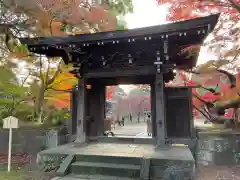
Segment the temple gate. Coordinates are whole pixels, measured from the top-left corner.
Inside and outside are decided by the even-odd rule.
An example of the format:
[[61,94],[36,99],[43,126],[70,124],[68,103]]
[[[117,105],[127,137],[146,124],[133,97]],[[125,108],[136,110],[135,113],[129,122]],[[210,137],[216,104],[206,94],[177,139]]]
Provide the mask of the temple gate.
[[[104,130],[105,106],[105,87],[110,85],[127,84],[150,84],[151,88],[151,106],[153,130],[153,135],[152,139],[142,142],[162,148],[180,143],[190,145],[195,139],[192,114],[191,93],[191,89],[184,87],[165,87],[165,83],[174,79],[174,69],[191,69],[195,66],[200,48],[200,46],[205,38],[214,28],[218,19],[218,14],[206,17],[157,26],[136,29],[124,31],[88,34],[64,37],[47,37],[27,39],[21,39],[22,44],[27,44],[31,52],[45,55],[49,57],[62,57],[65,64],[73,64],[74,69],[70,72],[80,79],[77,88],[78,94],[73,96],[72,120],[70,129],[72,134],[76,134],[75,144],[82,144],[96,140],[107,139],[112,142],[112,137],[103,137]],[[199,49],[191,53],[185,50],[191,47],[199,47]],[[90,120],[91,126],[86,125]]]

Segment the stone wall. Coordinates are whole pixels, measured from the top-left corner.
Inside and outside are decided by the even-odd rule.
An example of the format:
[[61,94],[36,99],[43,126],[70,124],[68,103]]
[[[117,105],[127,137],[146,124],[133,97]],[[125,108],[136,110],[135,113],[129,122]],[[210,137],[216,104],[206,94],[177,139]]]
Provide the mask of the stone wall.
[[[65,134],[61,134],[61,131],[57,130],[53,130],[37,128],[19,128],[21,129],[13,130],[12,148],[12,152],[14,153],[19,152],[23,152],[29,154],[35,155],[36,154],[42,150],[55,147],[61,144],[67,143],[66,142],[66,136]],[[0,129],[0,153],[7,153],[8,151],[8,145],[9,131],[5,129]]]
[[198,164],[209,165],[229,166],[236,165],[240,165],[240,133],[229,133],[231,132],[226,133],[220,132],[222,133],[216,132],[200,132],[199,134],[199,138],[197,152],[197,160]]
[[[200,132],[198,134],[199,138],[196,156],[198,164],[209,165],[218,165],[222,166],[235,165],[240,165],[240,133],[216,133]],[[56,146],[67,143],[68,137],[62,128],[57,130],[53,130],[36,128],[22,128],[17,130],[13,130],[13,138],[12,153],[23,152],[29,154],[35,155],[42,150],[56,147]],[[8,130],[0,129],[0,153],[8,153],[8,139],[9,135]]]

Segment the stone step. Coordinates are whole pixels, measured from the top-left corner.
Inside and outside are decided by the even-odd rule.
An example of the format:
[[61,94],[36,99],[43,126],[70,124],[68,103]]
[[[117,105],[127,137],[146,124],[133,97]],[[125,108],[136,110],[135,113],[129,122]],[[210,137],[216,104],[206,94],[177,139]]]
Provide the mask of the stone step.
[[134,157],[118,156],[107,156],[91,155],[76,155],[76,162],[98,162],[107,163],[124,164],[141,165],[142,158],[138,157]]
[[56,178],[58,179],[53,179],[56,180],[136,180],[140,178],[128,178],[124,177],[112,176],[106,176],[97,174],[95,175],[87,175],[89,174],[83,175],[75,174],[71,173],[73,174],[68,174],[67,176]]
[[115,176],[122,177],[135,178],[139,178],[140,174],[141,165],[120,164],[109,163],[93,162],[92,162],[76,162],[71,165],[71,172],[75,174],[79,174],[83,175],[87,174],[94,175]]

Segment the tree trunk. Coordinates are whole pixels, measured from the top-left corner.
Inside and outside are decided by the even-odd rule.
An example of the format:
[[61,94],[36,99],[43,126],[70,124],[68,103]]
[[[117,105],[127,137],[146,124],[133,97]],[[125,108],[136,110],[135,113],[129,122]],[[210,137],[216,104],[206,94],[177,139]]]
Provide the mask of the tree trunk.
[[39,94],[37,103],[36,107],[37,106],[36,110],[37,110],[36,114],[37,112],[38,122],[38,123],[42,124],[43,123],[42,120],[43,110],[44,100],[44,96],[45,90],[44,86],[42,86],[39,92]]
[[237,106],[236,108],[235,106],[233,115],[234,121],[234,129],[239,129],[240,127],[240,110]]

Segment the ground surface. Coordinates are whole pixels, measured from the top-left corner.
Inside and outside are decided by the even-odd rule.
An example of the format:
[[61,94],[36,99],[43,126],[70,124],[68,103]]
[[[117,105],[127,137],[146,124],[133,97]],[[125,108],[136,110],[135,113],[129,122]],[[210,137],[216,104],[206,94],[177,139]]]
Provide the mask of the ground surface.
[[12,158],[12,167],[11,172],[7,172],[7,155],[3,154],[0,155],[0,180],[49,180],[53,178],[53,175],[49,174],[44,174],[40,172],[39,171],[36,164],[36,160],[35,156],[27,156],[21,153],[19,154],[14,154]]
[[14,170],[9,173],[5,171],[1,171],[0,174],[0,180],[50,180],[54,177],[53,176],[47,175],[45,175],[41,173],[36,171],[34,172],[27,172],[23,170]]
[[[7,160],[5,155],[0,154],[0,180],[49,180],[53,178],[54,177],[50,174],[44,174],[38,171],[36,164],[36,156],[31,156],[31,158],[23,157],[15,157],[15,166],[13,172],[9,173],[6,172],[6,164]],[[203,167],[205,166],[199,166],[197,172],[197,179],[195,180],[240,180],[240,166],[229,167],[225,166],[209,166]],[[146,130],[146,125],[145,123],[141,123],[139,124],[135,122],[131,123],[127,121],[126,126],[122,127],[117,127],[116,125],[115,133],[119,136],[124,135],[140,137],[147,137]],[[74,179],[72,180],[76,180],[78,179]]]
[[240,166],[229,167],[225,166],[209,166],[207,167],[199,167],[198,170],[197,176],[197,180],[240,180]]
[[[240,180],[240,167],[203,167],[199,169],[198,178],[195,180]],[[45,175],[37,171],[35,171],[27,172],[23,170],[19,170],[14,172],[8,173],[4,171],[0,171],[0,180],[50,180],[54,177],[50,175]],[[71,179],[74,180],[80,180],[78,179]]]
[[143,137],[145,138],[149,137],[147,135],[147,127],[146,123],[142,121],[143,122],[138,123],[135,121],[131,122],[127,122],[126,121],[125,126],[120,126],[116,125],[115,128],[116,129],[112,128],[112,130],[116,136],[133,136],[143,138]]

